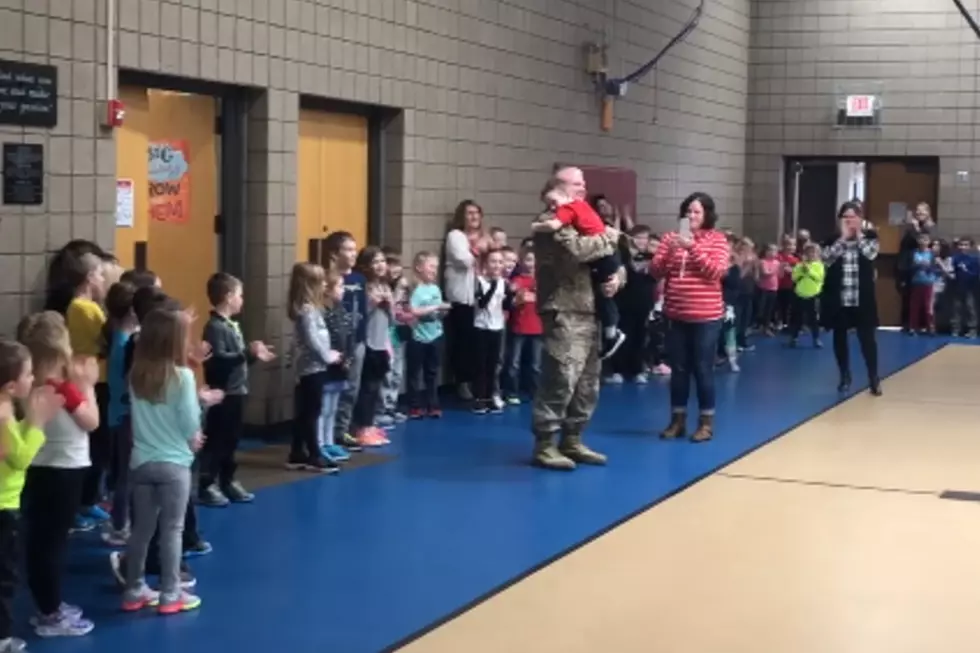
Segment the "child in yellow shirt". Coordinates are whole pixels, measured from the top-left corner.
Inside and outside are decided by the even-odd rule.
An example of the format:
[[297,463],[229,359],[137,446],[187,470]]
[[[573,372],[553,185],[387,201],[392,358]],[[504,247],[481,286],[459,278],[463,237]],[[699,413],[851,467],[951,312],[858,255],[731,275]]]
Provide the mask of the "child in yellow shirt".
[[[0,651],[22,651],[26,645],[23,641],[12,637],[12,603],[16,586],[16,576],[19,563],[20,506],[27,468],[45,441],[43,427],[53,416],[63,401],[51,386],[46,386],[32,391],[34,380],[31,357],[26,347],[14,341],[0,340]],[[23,401],[26,415],[23,421],[17,422],[14,401]]]
[[102,305],[106,292],[105,261],[95,254],[87,253],[79,257],[69,275],[74,289],[74,297],[65,314],[72,352],[76,360],[95,359],[99,364],[99,378],[95,388],[100,417],[98,429],[91,434],[91,466],[83,488],[80,514],[75,526],[76,530],[91,530],[96,524],[109,520],[109,514],[98,505],[101,498],[103,479],[109,466],[111,455],[111,439],[106,425],[109,400],[105,354],[106,349],[105,334],[106,316]]

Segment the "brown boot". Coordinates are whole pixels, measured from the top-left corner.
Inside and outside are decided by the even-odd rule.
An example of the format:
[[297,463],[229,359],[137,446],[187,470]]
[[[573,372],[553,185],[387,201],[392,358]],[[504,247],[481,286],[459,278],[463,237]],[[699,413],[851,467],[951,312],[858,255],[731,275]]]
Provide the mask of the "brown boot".
[[559,453],[578,464],[591,465],[605,465],[607,461],[606,456],[591,449],[582,443],[582,439],[580,435],[563,435],[559,443],[558,449]]
[[660,438],[670,440],[684,437],[686,434],[686,412],[680,411],[673,411],[670,424],[660,433]]
[[713,421],[714,414],[700,414],[698,422],[698,426],[694,433],[691,436],[691,442],[698,443],[707,441],[713,438]]
[[575,470],[576,465],[573,460],[559,452],[554,443],[553,437],[547,436],[541,436],[536,438],[532,464],[538,467],[552,470],[567,471]]

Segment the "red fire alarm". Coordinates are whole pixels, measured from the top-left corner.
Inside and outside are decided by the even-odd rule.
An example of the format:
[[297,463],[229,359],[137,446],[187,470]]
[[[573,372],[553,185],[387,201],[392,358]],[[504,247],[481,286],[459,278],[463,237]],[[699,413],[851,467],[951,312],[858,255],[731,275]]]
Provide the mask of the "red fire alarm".
[[106,104],[106,112],[104,118],[104,123],[107,128],[117,128],[123,125],[125,116],[125,107],[122,101],[118,99],[111,99]]

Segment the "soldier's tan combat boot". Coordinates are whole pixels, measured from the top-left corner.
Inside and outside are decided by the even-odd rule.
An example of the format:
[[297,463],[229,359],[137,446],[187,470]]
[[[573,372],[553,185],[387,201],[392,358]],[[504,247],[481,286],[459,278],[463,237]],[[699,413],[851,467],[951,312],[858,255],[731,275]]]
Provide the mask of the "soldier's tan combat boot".
[[672,411],[671,421],[667,427],[660,433],[660,438],[670,440],[684,437],[686,434],[686,420],[687,416],[685,412],[681,411]]
[[560,454],[577,463],[588,465],[605,465],[607,462],[607,457],[603,454],[597,452],[584,445],[580,435],[563,435],[559,444],[558,450]]
[[698,427],[692,435],[691,442],[698,443],[707,441],[713,438],[713,421],[714,414],[701,414],[699,417]]
[[534,466],[542,467],[546,469],[562,471],[570,471],[576,468],[575,462],[561,453],[555,445],[551,437],[547,438],[540,438],[536,440],[533,461]]

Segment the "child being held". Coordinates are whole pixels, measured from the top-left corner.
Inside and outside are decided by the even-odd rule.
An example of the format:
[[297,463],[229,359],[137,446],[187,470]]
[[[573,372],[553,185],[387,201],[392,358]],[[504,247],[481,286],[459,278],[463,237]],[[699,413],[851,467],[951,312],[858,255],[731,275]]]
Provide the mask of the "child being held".
[[[602,284],[617,273],[622,266],[618,254],[614,251],[612,255],[602,257],[590,263],[596,311],[601,326],[602,340],[601,358],[606,359],[613,355],[625,341],[625,336],[619,328],[619,310],[614,298],[606,296],[602,291]],[[554,232],[565,226],[572,226],[582,236],[596,236],[606,233],[606,226],[602,219],[585,200],[571,198],[558,188],[554,188],[545,192],[545,200],[554,211],[555,219],[536,221],[531,228],[537,232]]]

